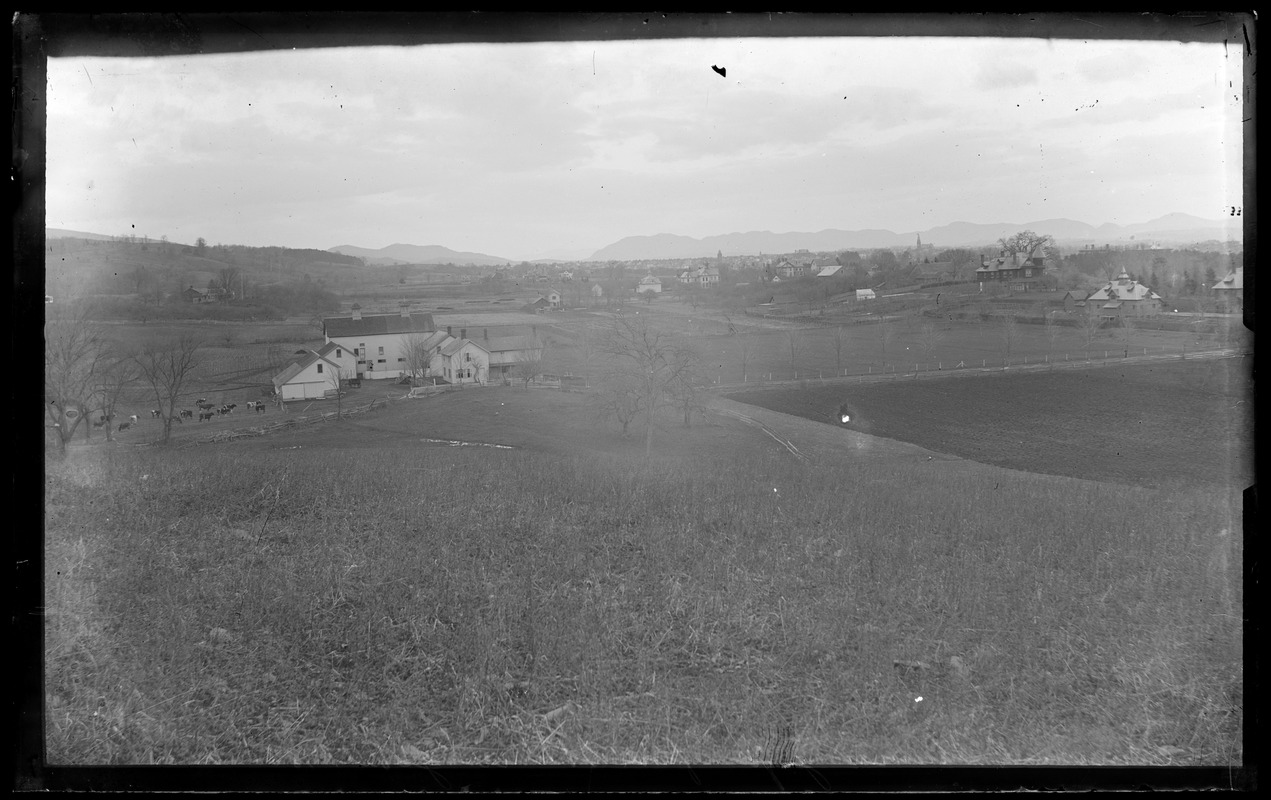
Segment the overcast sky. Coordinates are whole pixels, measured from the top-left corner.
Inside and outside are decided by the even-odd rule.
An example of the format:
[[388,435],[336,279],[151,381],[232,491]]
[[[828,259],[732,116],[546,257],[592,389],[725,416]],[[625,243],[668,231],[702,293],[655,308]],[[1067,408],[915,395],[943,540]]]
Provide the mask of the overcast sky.
[[1218,44],[1020,39],[853,38],[799,39],[744,38],[355,48],[145,58],[70,57],[48,60],[47,223],[50,227],[215,243],[325,248],[341,245],[435,244],[517,260],[589,252],[627,236],[672,233],[696,237],[735,232],[883,228],[907,233],[953,222],[1022,222],[1063,216],[1093,224],[1142,222],[1175,211],[1215,219],[1241,200],[1241,52]]

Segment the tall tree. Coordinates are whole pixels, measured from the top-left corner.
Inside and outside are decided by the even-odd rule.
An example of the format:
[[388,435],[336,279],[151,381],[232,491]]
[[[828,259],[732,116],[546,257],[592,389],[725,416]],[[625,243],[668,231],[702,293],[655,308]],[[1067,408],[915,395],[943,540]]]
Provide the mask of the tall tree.
[[843,357],[844,351],[849,341],[849,336],[847,326],[843,325],[837,325],[833,328],[832,341],[835,351],[837,369],[841,371],[843,368]]
[[140,373],[140,377],[151,389],[161,414],[163,425],[161,442],[166,444],[170,439],[172,421],[178,414],[177,405],[183,390],[190,381],[200,362],[201,339],[191,334],[184,334],[170,339],[151,339],[143,343],[133,357]]
[[412,333],[401,337],[399,344],[405,359],[405,371],[413,384],[427,376],[431,355],[424,345],[427,337],[418,333]]
[[794,328],[789,328],[784,333],[784,342],[790,365],[793,372],[797,373],[799,360],[806,350],[807,342],[806,334],[800,329]]
[[1009,254],[1023,253],[1026,258],[1031,258],[1040,249],[1054,245],[1053,237],[1036,233],[1030,230],[1024,230],[1009,237],[1005,237],[998,240],[999,246]]
[[104,426],[107,440],[113,441],[113,427],[111,423],[115,415],[117,407],[125,392],[134,385],[140,375],[131,354],[108,347],[107,353],[103,357],[94,390],[93,411],[105,420]]
[[58,436],[60,452],[65,454],[66,448],[76,429],[91,409],[93,389],[97,379],[106,344],[102,328],[89,319],[87,311],[82,308],[54,315],[45,323],[45,409]]

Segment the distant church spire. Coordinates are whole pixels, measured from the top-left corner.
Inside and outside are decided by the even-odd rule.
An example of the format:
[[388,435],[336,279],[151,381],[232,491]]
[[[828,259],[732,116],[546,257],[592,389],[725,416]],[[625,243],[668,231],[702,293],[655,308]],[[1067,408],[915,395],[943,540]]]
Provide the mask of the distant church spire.
[[919,233],[917,236],[917,249],[920,253],[922,249],[922,246],[921,237]]

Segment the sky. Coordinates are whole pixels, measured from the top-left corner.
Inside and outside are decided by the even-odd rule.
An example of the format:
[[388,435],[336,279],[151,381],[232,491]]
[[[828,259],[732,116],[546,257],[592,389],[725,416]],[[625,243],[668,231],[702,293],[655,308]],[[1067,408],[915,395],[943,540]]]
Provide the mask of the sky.
[[734,232],[884,229],[908,233],[954,222],[1022,222],[1063,217],[1090,223],[1134,224],[1177,211],[1215,220],[1241,203],[1241,51],[1221,44],[1141,41],[886,37],[693,39],[339,48],[145,58],[74,56],[48,59],[46,217],[48,227],[179,241],[326,249],[336,246],[438,245],[511,259],[578,258],[627,236],[673,233],[697,238]]

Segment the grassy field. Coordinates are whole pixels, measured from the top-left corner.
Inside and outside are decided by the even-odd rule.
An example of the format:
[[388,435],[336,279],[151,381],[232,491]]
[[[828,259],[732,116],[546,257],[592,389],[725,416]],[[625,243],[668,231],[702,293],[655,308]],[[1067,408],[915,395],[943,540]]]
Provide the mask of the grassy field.
[[1251,357],[1240,359],[1166,362],[1050,372],[1014,374],[1000,372],[986,378],[892,381],[845,386],[769,389],[733,394],[735,400],[836,425],[839,406],[849,407],[855,429],[978,461],[1033,472],[1147,486],[1182,485],[1244,488],[1253,482],[1253,394]]
[[[1242,762],[1242,517],[1227,495],[1198,485],[1156,489],[1013,471],[935,454],[907,444],[719,399],[719,409],[743,409],[766,428],[715,415],[687,430],[668,418],[647,462],[640,445],[593,421],[580,395],[492,387],[391,404],[384,411],[284,434],[190,449],[76,445],[66,460],[49,462],[46,479],[45,651],[48,758],[53,764],[672,764],[1238,764]],[[505,444],[515,449],[439,445],[423,439]],[[1104,406],[1094,382],[1086,405]]]

